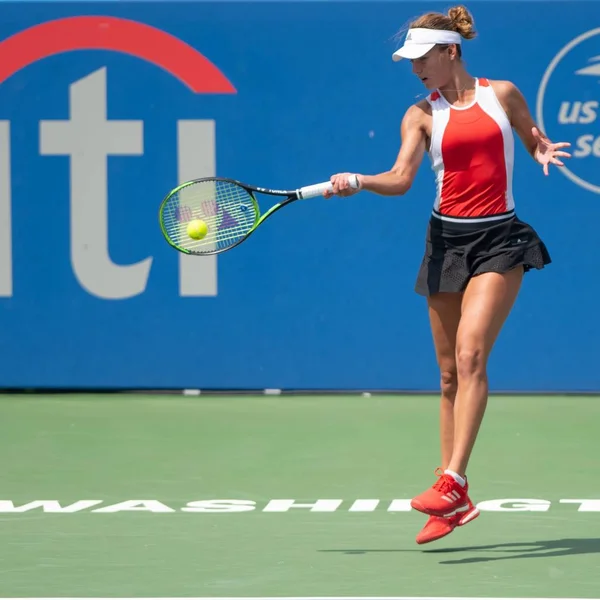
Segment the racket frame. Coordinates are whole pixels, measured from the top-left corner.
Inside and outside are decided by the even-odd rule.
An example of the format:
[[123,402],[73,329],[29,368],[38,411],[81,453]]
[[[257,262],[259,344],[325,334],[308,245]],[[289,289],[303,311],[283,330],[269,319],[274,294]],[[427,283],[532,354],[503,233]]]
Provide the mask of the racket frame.
[[[180,184],[171,190],[162,200],[159,207],[159,222],[163,235],[168,243],[177,250],[185,254],[199,256],[207,256],[219,254],[230,250],[243,242],[269,217],[279,209],[295,201],[314,197],[322,194],[326,189],[331,188],[330,182],[325,182],[292,190],[284,190],[255,186],[230,178],[213,176],[193,179]],[[242,237],[234,243],[224,248],[198,252],[181,247],[173,242],[167,232],[164,224],[163,213],[165,207],[172,196],[189,186],[206,182],[222,182],[236,185],[247,191],[255,210],[256,218],[250,230]],[[284,197],[282,201],[276,203],[262,214],[257,200],[253,193],[260,193],[277,197]],[[351,187],[358,187],[358,179],[354,176]]]

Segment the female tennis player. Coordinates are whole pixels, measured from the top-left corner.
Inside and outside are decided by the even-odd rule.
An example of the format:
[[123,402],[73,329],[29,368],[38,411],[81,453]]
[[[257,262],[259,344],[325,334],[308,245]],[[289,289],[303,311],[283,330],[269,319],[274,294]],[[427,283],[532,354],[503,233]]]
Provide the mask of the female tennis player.
[[333,190],[324,196],[349,196],[363,189],[386,197],[407,194],[426,151],[431,159],[437,192],[427,230],[424,256],[416,281],[415,292],[426,297],[437,360],[441,374],[440,438],[442,468],[437,470],[438,482],[410,502],[413,508],[430,516],[415,540],[422,544],[441,538],[477,517],[479,512],[469,498],[466,470],[488,401],[487,360],[519,291],[525,271],[540,269],[551,262],[547,248],[534,229],[516,216],[512,187],[515,131],[530,154],[548,176],[550,165],[565,166],[560,159],[571,155],[562,150],[569,143],[552,143],[534,124],[523,95],[513,83],[470,76],[462,60],[462,41],[475,37],[473,17],[464,6],[455,6],[446,14],[426,13],[410,25],[402,47],[393,54],[393,60],[409,59],[414,73],[431,93],[424,99],[408,108],[401,122],[401,146],[393,168],[377,175],[358,175],[359,189],[348,186],[349,172],[332,175]]

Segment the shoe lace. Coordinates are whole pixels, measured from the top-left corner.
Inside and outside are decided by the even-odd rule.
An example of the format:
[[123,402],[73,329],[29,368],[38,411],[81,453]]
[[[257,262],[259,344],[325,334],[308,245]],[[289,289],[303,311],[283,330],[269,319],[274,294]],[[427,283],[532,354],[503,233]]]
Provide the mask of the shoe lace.
[[439,479],[432,488],[441,493],[446,493],[452,490],[454,486],[454,478],[447,474],[446,474],[439,468],[435,470],[436,477],[437,475]]

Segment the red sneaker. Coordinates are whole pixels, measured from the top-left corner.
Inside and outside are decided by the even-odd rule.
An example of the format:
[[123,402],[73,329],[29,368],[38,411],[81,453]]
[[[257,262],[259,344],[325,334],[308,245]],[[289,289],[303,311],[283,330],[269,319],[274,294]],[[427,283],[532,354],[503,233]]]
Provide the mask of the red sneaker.
[[469,506],[466,512],[456,514],[459,517],[458,526],[462,526],[467,524],[476,518],[480,515],[480,510],[472,503],[469,498]]
[[449,474],[442,473],[439,477],[438,481],[430,488],[423,493],[412,499],[411,504],[412,508],[429,515],[435,516],[448,517],[468,511],[471,502],[467,493],[467,487],[463,487]]
[[430,516],[422,530],[417,534],[416,539],[417,544],[424,544],[432,542],[442,538],[451,533],[456,527],[466,525],[480,515],[480,510],[469,501],[469,508],[463,513],[458,513],[447,518],[438,516]]
[[456,515],[447,518],[431,515],[422,530],[416,535],[416,544],[424,544],[432,542],[442,538],[446,536],[452,532],[458,524],[459,517]]

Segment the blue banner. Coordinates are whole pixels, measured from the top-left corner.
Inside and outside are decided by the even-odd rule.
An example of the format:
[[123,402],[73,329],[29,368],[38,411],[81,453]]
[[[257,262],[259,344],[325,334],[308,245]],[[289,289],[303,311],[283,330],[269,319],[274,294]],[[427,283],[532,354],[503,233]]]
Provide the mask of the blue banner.
[[[426,302],[412,290],[424,247],[424,235],[435,194],[433,175],[426,159],[409,194],[397,199],[362,193],[347,199],[311,199],[280,211],[243,245],[217,258],[182,257],[167,245],[158,228],[157,209],[164,194],[182,180],[215,174],[269,187],[293,188],[326,180],[335,171],[379,172],[391,166],[399,149],[399,123],[407,107],[427,94],[407,63],[390,60],[398,44],[395,33],[425,8],[423,2],[167,2],[31,3],[25,11],[21,3],[1,2],[0,11],[0,293],[3,363],[1,387],[150,388],[437,389],[439,380],[427,318]],[[518,216],[533,225],[547,245],[554,261],[545,270],[527,274],[521,294],[492,354],[489,375],[492,390],[557,391],[600,390],[595,340],[600,336],[600,323],[594,317],[599,289],[597,226],[600,215],[600,130],[598,126],[600,66],[600,2],[546,2],[542,14],[536,2],[474,2],[477,38],[464,46],[467,69],[476,76],[515,81],[525,96],[535,119],[554,141],[571,141],[573,157],[564,171],[553,170],[547,179],[516,138],[514,193]],[[432,3],[426,10],[445,10],[448,6]]]

